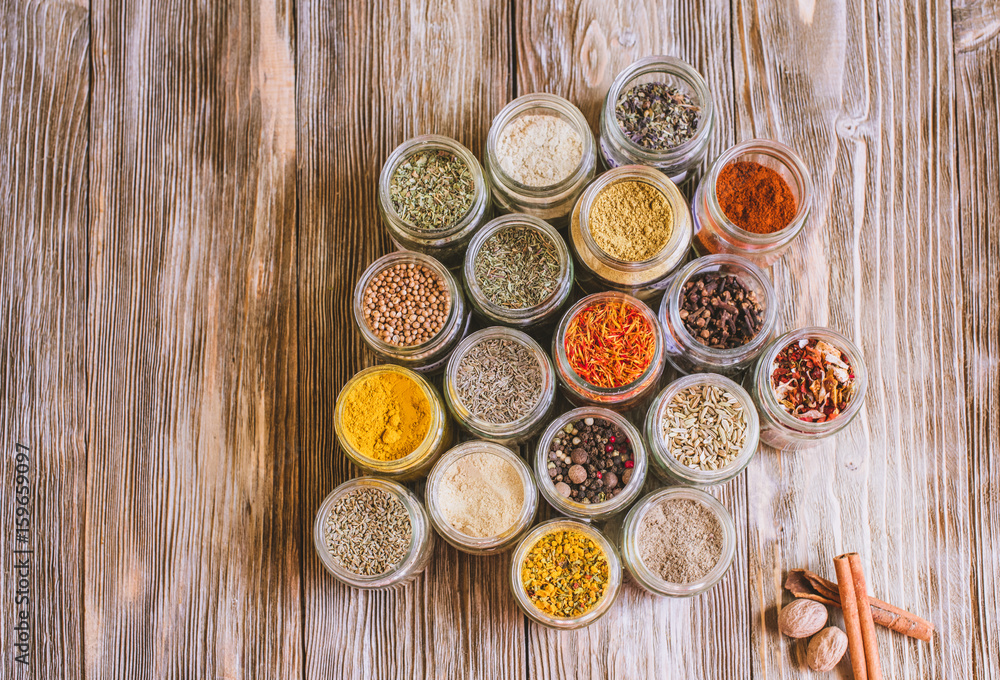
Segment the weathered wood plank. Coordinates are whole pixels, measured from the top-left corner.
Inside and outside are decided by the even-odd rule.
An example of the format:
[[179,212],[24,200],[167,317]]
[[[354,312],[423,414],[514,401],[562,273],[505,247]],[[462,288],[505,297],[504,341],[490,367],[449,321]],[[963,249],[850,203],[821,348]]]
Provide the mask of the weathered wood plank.
[[[87,7],[53,2],[0,3],[0,99],[5,105],[0,121],[0,436],[2,484],[0,488],[0,561],[3,585],[0,601],[4,677],[45,679],[82,677],[81,600],[83,588],[81,560],[86,469],[87,400],[86,351],[88,198],[87,159],[90,38]],[[27,648],[14,646],[25,632]]]
[[961,247],[956,216],[951,23],[949,5],[932,2],[909,4],[855,1],[846,4],[754,2],[734,4],[734,57],[739,137],[774,137],[799,150],[811,167],[816,191],[813,214],[806,231],[773,272],[783,302],[779,326],[828,325],[841,329],[862,348],[871,375],[866,409],[845,432],[813,451],[798,453],[761,452],[748,469],[753,670],[755,678],[799,677],[810,673],[804,666],[805,644],[782,639],[775,628],[783,574],[788,568],[805,567],[831,577],[833,556],[850,549],[862,553],[871,590],[881,598],[931,618],[939,632],[929,646],[883,630],[878,635],[886,677],[972,677],[968,468],[964,399]]
[[323,497],[338,484],[357,473],[336,447],[333,423],[334,402],[339,389],[353,373],[372,362],[351,322],[351,297],[356,278],[371,261],[391,248],[376,209],[376,181],[383,161],[395,146],[410,136],[431,132],[453,136],[480,155],[490,121],[509,98],[509,9],[505,2],[372,2],[347,5],[304,0],[298,4],[299,260],[299,345],[301,349],[300,392],[302,444],[302,527],[306,672],[307,678],[445,677],[524,678],[524,624],[507,587],[507,561],[502,557],[472,559],[439,542],[429,572],[401,589],[383,593],[353,591],[337,584],[324,570],[312,548],[311,521]]
[[87,677],[299,678],[302,674],[298,481],[294,45],[291,5],[271,0],[202,3],[164,0],[147,4],[106,0],[93,4],[94,74],[92,117],[89,353],[90,399],[86,556],[85,635]]
[[[542,90],[562,95],[582,109],[596,134],[601,104],[616,73],[637,59],[654,53],[680,57],[698,68],[713,91],[719,116],[708,158],[732,144],[734,128],[729,6],[718,3],[620,0],[609,9],[605,4],[584,0],[570,3],[516,3],[518,94]],[[739,548],[731,571],[713,591],[690,600],[657,599],[628,584],[615,608],[596,625],[577,633],[556,633],[533,625],[529,626],[529,671],[532,678],[592,677],[597,678],[711,677],[716,678],[742,677],[749,665],[749,620],[747,615],[746,484],[742,477],[715,491],[736,518]]]
[[1000,679],[1000,623],[1000,587],[996,584],[1000,568],[1000,468],[996,464],[1000,443],[1000,415],[995,407],[1000,401],[1000,246],[1000,190],[996,184],[1000,173],[1000,2],[955,2],[954,20],[958,173],[961,190],[959,197],[963,270],[965,353],[966,417],[970,480],[970,514],[973,621],[973,678]]

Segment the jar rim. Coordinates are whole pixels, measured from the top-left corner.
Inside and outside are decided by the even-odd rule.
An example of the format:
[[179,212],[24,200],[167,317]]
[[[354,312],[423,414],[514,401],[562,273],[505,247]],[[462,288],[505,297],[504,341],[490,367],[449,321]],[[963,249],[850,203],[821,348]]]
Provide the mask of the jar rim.
[[[641,494],[648,467],[648,457],[641,432],[627,418],[606,408],[594,406],[583,406],[571,410],[555,418],[539,438],[536,447],[535,467],[536,483],[541,494],[554,509],[568,516],[583,520],[595,520],[610,516],[626,507]],[[556,434],[570,423],[587,417],[600,418],[611,422],[625,432],[631,445],[634,465],[631,479],[620,494],[600,503],[583,504],[564,497],[555,491],[555,487],[548,475],[548,448]]]
[[[565,241],[550,224],[538,217],[523,213],[511,213],[493,219],[477,232],[470,243],[466,252],[463,270],[465,284],[471,296],[480,307],[494,319],[520,319],[547,313],[561,305],[571,290],[573,279],[573,264],[571,255]],[[560,272],[554,290],[546,299],[533,306],[517,309],[511,309],[498,305],[487,298],[483,292],[475,273],[475,262],[482,247],[493,236],[505,230],[521,227],[533,230],[549,240],[555,248],[560,264]]]
[[[810,326],[788,331],[771,342],[761,355],[754,372],[754,385],[761,409],[770,417],[786,428],[799,434],[824,436],[838,432],[849,424],[862,408],[868,387],[868,374],[865,362],[858,346],[840,332],[828,327]],[[792,343],[815,338],[827,342],[845,354],[854,373],[857,386],[857,391],[845,411],[830,421],[811,423],[794,417],[778,402],[770,383],[773,364],[779,352]]]
[[[617,291],[604,291],[585,296],[568,309],[561,318],[553,336],[553,360],[559,371],[559,375],[574,393],[585,398],[590,395],[599,400],[606,400],[610,403],[616,402],[621,395],[637,389],[645,389],[648,383],[658,377],[662,369],[664,353],[664,344],[663,331],[656,316],[644,302],[630,295]],[[570,365],[565,346],[565,335],[570,322],[584,310],[596,304],[608,301],[619,301],[635,307],[650,325],[654,338],[654,354],[644,372],[631,383],[619,387],[603,388],[591,384],[578,375]]]
[[[410,490],[398,483],[391,480],[375,477],[358,477],[344,482],[331,491],[321,503],[314,521],[314,544],[320,560],[329,572],[340,581],[354,587],[363,588],[378,588],[393,585],[396,581],[399,574],[406,572],[411,565],[418,561],[428,520],[425,509],[420,501]],[[341,566],[332,556],[325,542],[324,525],[335,502],[352,491],[361,488],[375,488],[391,495],[402,503],[408,514],[411,524],[411,540],[406,555],[390,569],[378,575],[368,576],[354,573]]]
[[[759,266],[747,259],[733,254],[719,253],[696,258],[684,266],[673,279],[661,302],[661,317],[664,322],[668,316],[671,325],[684,341],[686,351],[691,351],[713,363],[725,363],[756,352],[765,346],[771,335],[777,319],[778,307],[776,291],[767,275]],[[719,270],[723,267],[738,268],[744,276],[736,276],[742,281],[746,276],[754,282],[756,290],[763,294],[764,319],[756,335],[743,345],[727,349],[713,348],[699,342],[687,329],[680,317],[680,300],[684,284],[696,276],[707,272]]]
[[[608,170],[588,185],[578,200],[580,235],[588,249],[600,263],[610,268],[628,272],[644,271],[662,265],[675,258],[678,252],[686,249],[690,242],[691,226],[687,203],[677,187],[668,177],[654,167],[641,165],[626,165]],[[613,185],[629,181],[645,183],[663,195],[670,206],[672,215],[671,232],[662,248],[654,255],[646,260],[633,262],[619,259],[603,250],[597,243],[591,230],[590,213],[594,204],[601,194]]]
[[[506,447],[496,443],[480,440],[472,440],[460,444],[446,451],[435,464],[428,476],[425,489],[428,513],[435,530],[449,543],[459,549],[480,552],[499,551],[509,546],[529,527],[537,512],[538,496],[531,470],[522,458]],[[464,457],[480,452],[486,452],[502,459],[512,466],[517,473],[523,489],[522,506],[514,523],[498,536],[476,537],[465,534],[446,521],[439,503],[439,487],[445,474]]]
[[[468,423],[478,430],[496,437],[514,436],[519,430],[536,421],[547,412],[555,395],[556,381],[554,368],[547,354],[535,340],[522,331],[501,326],[491,326],[472,333],[462,340],[454,350],[448,360],[445,371],[446,376],[444,392],[446,403],[460,423]],[[542,385],[538,400],[528,413],[513,422],[501,424],[491,423],[480,418],[469,410],[462,401],[454,388],[454,379],[461,361],[470,350],[485,340],[496,338],[507,339],[517,343],[526,348],[538,362],[542,375]]]
[[[657,163],[677,157],[681,157],[708,143],[715,116],[714,102],[707,83],[702,75],[688,63],[678,58],[664,55],[654,55],[639,59],[618,73],[611,85],[605,99],[603,114],[608,122],[606,126],[610,134],[614,135],[617,142],[627,147],[630,154],[648,163]],[[702,114],[699,126],[694,136],[678,145],[660,150],[651,150],[637,144],[625,133],[617,122],[616,111],[617,100],[632,81],[652,73],[663,73],[683,81],[695,95]]]
[[[383,354],[410,357],[431,353],[450,340],[454,326],[462,322],[464,314],[464,301],[460,288],[453,274],[434,257],[422,253],[411,251],[395,251],[379,257],[366,268],[355,285],[352,305],[355,324],[365,340],[374,350]],[[365,291],[373,279],[383,271],[397,264],[409,264],[411,263],[424,265],[438,275],[446,290],[451,297],[450,309],[441,330],[422,344],[409,346],[400,346],[389,344],[373,332],[364,317],[363,304]]]
[[[435,442],[443,428],[445,419],[441,405],[440,398],[432,386],[423,376],[407,368],[390,364],[381,364],[362,369],[347,381],[338,394],[335,404],[334,426],[338,441],[346,454],[361,466],[387,474],[398,474],[416,466],[434,452]],[[431,417],[427,433],[413,451],[398,459],[391,461],[381,461],[366,455],[357,449],[342,430],[342,422],[347,394],[364,379],[379,373],[397,373],[409,378],[418,387],[430,406]]]
[[[734,145],[725,151],[715,160],[698,188],[704,187],[703,198],[706,208],[719,227],[728,237],[738,239],[751,245],[766,249],[784,246],[801,232],[811,210],[813,187],[810,173],[801,156],[788,146],[775,140],[753,138]],[[724,167],[744,155],[765,155],[781,164],[793,178],[798,194],[798,209],[792,221],[782,229],[769,234],[758,234],[744,230],[731,221],[719,204],[716,190],[718,177]]]
[[[722,484],[736,477],[745,469],[756,453],[759,445],[759,418],[756,407],[749,393],[738,383],[724,375],[713,373],[696,373],[678,378],[664,388],[651,405],[647,413],[646,430],[650,448],[649,454],[666,469],[670,475],[687,483],[706,485]],[[662,427],[664,412],[674,397],[683,390],[702,385],[711,385],[719,387],[733,395],[743,407],[746,420],[745,440],[743,446],[731,463],[717,470],[705,470],[689,467],[678,461],[670,451]]]
[[[378,182],[378,196],[384,212],[393,217],[393,226],[411,238],[418,240],[434,242],[440,240],[445,240],[476,225],[490,202],[490,191],[481,165],[473,153],[466,147],[453,138],[440,135],[428,134],[411,138],[398,145],[388,157],[382,167]],[[428,149],[448,151],[465,163],[469,169],[474,181],[474,194],[472,203],[464,215],[454,223],[441,229],[419,229],[400,216],[391,199],[391,182],[401,163],[414,154]]]
[[[579,108],[566,99],[557,95],[546,93],[529,93],[516,98],[506,104],[493,120],[487,136],[485,158],[488,171],[505,186],[513,188],[523,195],[535,198],[540,198],[573,186],[585,178],[591,170],[596,153],[593,134],[586,119]],[[582,148],[580,161],[571,173],[563,179],[548,185],[534,186],[524,184],[509,176],[500,164],[496,151],[496,146],[503,130],[512,122],[533,109],[546,109],[553,112],[539,115],[555,115],[571,124],[581,139]]]
[[[677,486],[654,491],[641,499],[629,512],[624,521],[622,535],[623,551],[634,557],[629,564],[630,569],[635,569],[641,582],[654,585],[659,593],[673,597],[689,597],[702,593],[715,586],[729,570],[734,559],[736,544],[735,525],[729,511],[712,495],[700,489],[683,486]],[[700,579],[682,584],[670,583],[651,571],[640,555],[638,549],[638,531],[647,514],[656,505],[672,499],[691,500],[700,503],[711,511],[719,523],[723,536],[723,544],[719,559],[711,571]]]
[[[550,627],[565,629],[577,628],[589,625],[605,614],[614,603],[620,590],[622,579],[621,559],[613,543],[597,528],[583,521],[570,518],[556,518],[537,524],[519,541],[512,556],[510,570],[512,591],[520,608],[534,621]],[[529,551],[542,537],[558,531],[577,531],[593,541],[602,550],[608,563],[608,582],[601,599],[589,610],[575,617],[554,617],[539,610],[530,599],[525,591],[521,576],[521,569]]]

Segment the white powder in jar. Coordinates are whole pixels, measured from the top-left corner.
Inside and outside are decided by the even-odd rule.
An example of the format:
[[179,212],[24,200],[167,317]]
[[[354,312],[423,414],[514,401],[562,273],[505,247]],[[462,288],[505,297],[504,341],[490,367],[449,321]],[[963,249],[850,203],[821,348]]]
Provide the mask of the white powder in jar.
[[457,531],[471,537],[482,538],[499,536],[513,526],[521,511],[524,501],[524,490],[520,476],[514,466],[499,456],[485,451],[477,451],[461,457],[445,471],[438,486],[438,502],[444,519]]
[[578,166],[582,158],[583,146],[581,137],[571,124],[557,115],[529,114],[517,118],[504,127],[497,140],[496,151],[500,166],[509,177],[522,184],[533,187],[540,187],[553,185],[569,177]]

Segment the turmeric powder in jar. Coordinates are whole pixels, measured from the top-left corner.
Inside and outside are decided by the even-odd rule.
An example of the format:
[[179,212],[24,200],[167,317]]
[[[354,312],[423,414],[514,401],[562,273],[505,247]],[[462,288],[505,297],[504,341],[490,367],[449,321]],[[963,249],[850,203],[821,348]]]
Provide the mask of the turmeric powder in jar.
[[412,479],[426,473],[439,455],[450,445],[453,429],[448,421],[440,395],[423,377],[410,370],[392,365],[383,365],[365,369],[354,376],[342,389],[335,407],[335,427],[340,444],[350,459],[366,470],[401,479]]

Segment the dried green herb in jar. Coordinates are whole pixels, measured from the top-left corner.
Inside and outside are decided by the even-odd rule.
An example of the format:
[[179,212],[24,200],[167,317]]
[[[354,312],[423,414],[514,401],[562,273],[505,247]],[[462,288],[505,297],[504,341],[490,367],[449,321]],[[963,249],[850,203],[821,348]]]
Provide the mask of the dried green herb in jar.
[[488,238],[479,249],[474,262],[474,275],[484,297],[494,304],[509,309],[526,309],[540,304],[549,298],[555,290],[561,273],[561,267],[555,244],[544,234],[528,227],[514,226],[499,231]]
[[393,207],[401,219],[417,229],[430,231],[445,229],[457,223],[467,214],[473,203],[475,195],[475,183],[471,170],[464,160],[443,148],[415,152],[403,160],[397,168],[390,182],[390,197]]
[[663,151],[680,145],[694,137],[698,130],[700,108],[688,95],[665,83],[653,82],[636,85],[619,95],[615,108],[616,119],[622,132],[640,147],[653,151]]

